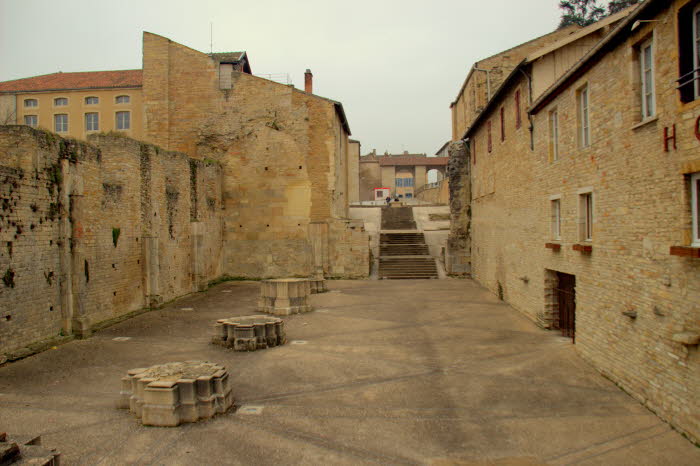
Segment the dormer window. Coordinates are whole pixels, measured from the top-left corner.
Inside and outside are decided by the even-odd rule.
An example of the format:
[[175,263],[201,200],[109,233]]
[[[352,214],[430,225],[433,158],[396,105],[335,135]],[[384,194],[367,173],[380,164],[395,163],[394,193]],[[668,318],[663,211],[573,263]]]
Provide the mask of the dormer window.
[[37,99],[25,99],[24,102],[24,107],[30,108],[28,107],[37,107],[38,105],[38,103]]
[[99,102],[99,98],[97,97],[92,96],[90,97],[86,97],[85,100],[85,104],[88,105],[97,105]]
[[55,99],[54,100],[54,106],[67,106],[68,104],[68,99],[66,98],[57,98]]
[[130,96],[124,95],[120,95],[122,96],[117,96],[115,100],[116,104],[126,104],[130,103]]

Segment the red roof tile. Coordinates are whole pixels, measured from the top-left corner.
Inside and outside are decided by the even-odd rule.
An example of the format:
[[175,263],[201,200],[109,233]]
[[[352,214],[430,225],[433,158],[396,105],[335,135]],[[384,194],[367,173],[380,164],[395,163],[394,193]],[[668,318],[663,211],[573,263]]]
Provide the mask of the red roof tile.
[[0,92],[23,92],[78,89],[115,88],[138,87],[142,86],[142,70],[132,70],[101,71],[87,72],[75,72],[65,73],[61,72],[10,81],[0,82]]
[[423,157],[401,156],[395,156],[391,157],[379,157],[379,166],[404,166],[408,165],[427,166],[446,166],[448,161],[448,157]]

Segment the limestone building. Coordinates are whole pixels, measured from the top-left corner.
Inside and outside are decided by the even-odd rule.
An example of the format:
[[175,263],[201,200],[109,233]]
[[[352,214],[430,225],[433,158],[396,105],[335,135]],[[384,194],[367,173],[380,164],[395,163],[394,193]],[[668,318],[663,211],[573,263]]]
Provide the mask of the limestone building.
[[377,194],[378,189],[383,194],[385,190],[380,188],[387,188],[392,196],[402,199],[413,199],[417,190],[422,189],[428,182],[428,171],[435,169],[438,173],[438,177],[444,177],[447,163],[447,157],[428,157],[424,154],[410,154],[406,151],[402,154],[391,154],[377,155],[375,151],[360,158],[359,169],[360,180],[359,191],[361,201],[383,200],[382,194]]
[[469,216],[472,276],[544,328],[556,329],[570,337],[583,357],[637,399],[696,441],[700,438],[700,354],[697,347],[700,340],[700,203],[700,135],[698,46],[691,31],[700,30],[700,2],[688,0],[647,0],[618,21],[617,25],[577,61],[554,76],[537,68],[559,52],[549,46],[529,54],[508,76],[460,137],[468,144],[468,150],[460,152],[468,170],[469,208],[453,209],[454,218]]

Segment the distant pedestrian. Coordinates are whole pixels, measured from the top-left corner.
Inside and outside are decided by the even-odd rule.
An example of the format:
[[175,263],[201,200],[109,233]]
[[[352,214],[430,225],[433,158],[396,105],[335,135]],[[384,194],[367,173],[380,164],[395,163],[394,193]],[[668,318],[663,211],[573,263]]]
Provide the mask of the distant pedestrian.
[[385,200],[387,205],[390,205],[391,201],[391,197],[389,196],[387,196]]

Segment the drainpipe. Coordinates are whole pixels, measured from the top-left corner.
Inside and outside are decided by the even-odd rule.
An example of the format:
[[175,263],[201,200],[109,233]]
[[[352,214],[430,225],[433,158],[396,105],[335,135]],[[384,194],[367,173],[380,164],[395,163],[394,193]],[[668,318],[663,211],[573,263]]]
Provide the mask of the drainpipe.
[[[530,107],[533,101],[532,79],[530,75],[525,72],[521,67],[519,70],[528,80],[528,107]],[[529,127],[531,142],[531,150],[534,151],[534,126],[532,116],[528,110],[527,114],[529,123]]]

